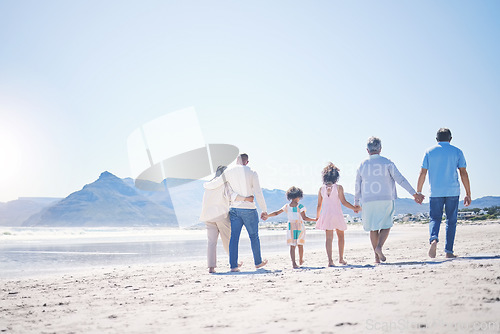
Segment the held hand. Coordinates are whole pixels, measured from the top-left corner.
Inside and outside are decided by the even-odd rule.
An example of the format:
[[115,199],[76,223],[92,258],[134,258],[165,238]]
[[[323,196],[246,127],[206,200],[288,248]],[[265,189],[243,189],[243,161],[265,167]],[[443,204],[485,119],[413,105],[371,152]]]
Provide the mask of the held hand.
[[261,219],[264,220],[264,221],[268,219],[268,215],[267,212],[262,212],[261,215]]
[[356,206],[355,204],[354,209],[353,211],[356,213],[358,213],[362,210],[361,206],[357,205]]
[[419,204],[423,204],[422,203],[425,198],[426,197],[422,194],[416,193],[412,196],[414,197],[414,201]]
[[471,198],[469,196],[465,196],[464,199],[464,206],[466,206],[466,207],[470,205],[471,203]]

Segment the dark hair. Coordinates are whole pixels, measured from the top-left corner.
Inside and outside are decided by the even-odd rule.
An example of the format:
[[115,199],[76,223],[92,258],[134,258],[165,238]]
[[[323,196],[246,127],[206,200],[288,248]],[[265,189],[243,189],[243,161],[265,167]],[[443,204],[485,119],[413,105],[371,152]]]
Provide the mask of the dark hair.
[[303,192],[301,189],[294,186],[292,186],[292,187],[288,189],[286,193],[287,197],[288,200],[292,200],[296,198],[302,198],[303,196]]
[[221,175],[225,170],[228,167],[224,166],[220,165],[222,166],[218,166],[217,171],[216,169],[215,177],[217,177]]
[[333,184],[337,182],[339,178],[339,170],[334,164],[330,162],[323,170],[322,173],[323,182],[324,184],[329,183],[333,183]]
[[447,128],[440,128],[437,133],[436,137],[437,141],[441,142],[444,141],[448,142],[451,141],[452,137],[451,131]]
[[248,160],[248,155],[245,153],[244,153],[240,154],[240,155],[242,162],[247,162]]

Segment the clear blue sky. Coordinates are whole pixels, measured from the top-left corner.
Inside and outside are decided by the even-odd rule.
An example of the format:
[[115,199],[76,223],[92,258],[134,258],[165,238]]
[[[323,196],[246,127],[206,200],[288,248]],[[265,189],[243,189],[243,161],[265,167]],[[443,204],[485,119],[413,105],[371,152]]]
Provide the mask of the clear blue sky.
[[[295,184],[309,193],[316,192],[321,183],[320,172],[325,162],[332,161],[341,168],[340,184],[353,193],[355,169],[366,155],[365,144],[369,136],[378,135],[383,141],[383,154],[394,161],[402,173],[415,185],[424,151],[435,143],[435,133],[441,127],[450,127],[454,138],[452,143],[464,150],[471,181],[473,198],[500,194],[498,141],[500,93],[500,1],[483,1],[122,1],[23,1],[5,0],[0,2],[0,201],[9,201],[21,196],[47,196],[64,197],[96,179],[102,171],[108,170],[120,177],[130,176],[126,139],[134,129],[166,113],[191,106],[196,107],[206,142],[233,144],[250,155],[250,165],[259,172],[262,187],[286,189]],[[410,196],[399,187],[401,198]]]

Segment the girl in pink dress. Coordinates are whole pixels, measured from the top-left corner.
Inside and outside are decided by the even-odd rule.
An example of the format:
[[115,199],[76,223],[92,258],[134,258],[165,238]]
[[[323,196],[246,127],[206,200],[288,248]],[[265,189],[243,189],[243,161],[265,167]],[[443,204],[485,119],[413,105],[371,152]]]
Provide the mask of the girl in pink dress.
[[319,190],[318,196],[317,215],[317,219],[316,229],[326,230],[326,250],[330,267],[334,265],[332,254],[333,231],[336,230],[338,238],[339,259],[339,263],[344,265],[347,264],[343,257],[344,249],[344,231],[348,229],[342,212],[341,203],[346,207],[351,209],[357,213],[361,208],[358,206],[354,206],[350,203],[346,201],[344,194],[343,187],[337,183],[339,176],[339,169],[331,162],[322,170],[323,185]]

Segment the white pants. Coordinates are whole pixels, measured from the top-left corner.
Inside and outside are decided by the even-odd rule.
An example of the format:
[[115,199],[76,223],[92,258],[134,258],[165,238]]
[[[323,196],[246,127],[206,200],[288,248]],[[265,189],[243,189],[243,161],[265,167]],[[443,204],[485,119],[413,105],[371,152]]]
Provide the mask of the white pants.
[[220,233],[224,249],[225,249],[226,253],[229,253],[229,242],[231,234],[231,225],[229,217],[226,219],[220,221],[212,222],[206,222],[208,243],[207,250],[207,260],[209,268],[216,267],[217,260],[216,256],[217,244],[218,237]]

